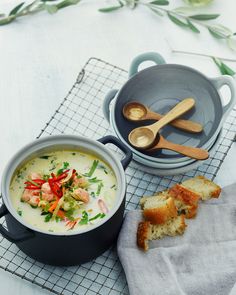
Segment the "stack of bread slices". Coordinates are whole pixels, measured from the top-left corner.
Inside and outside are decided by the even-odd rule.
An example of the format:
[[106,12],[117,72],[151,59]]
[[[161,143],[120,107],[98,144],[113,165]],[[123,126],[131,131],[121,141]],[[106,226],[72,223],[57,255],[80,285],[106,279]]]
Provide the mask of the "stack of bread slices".
[[174,236],[183,234],[186,227],[185,218],[191,218],[195,217],[197,213],[199,200],[208,200],[212,198],[218,198],[222,189],[213,182],[202,176],[197,176],[194,178],[188,179],[180,184],[176,184],[168,190],[156,193],[155,195],[141,198],[140,203],[143,213],[144,221],[139,222],[137,233],[137,243],[140,248],[146,251],[149,249],[148,241],[151,240],[159,239],[165,236]]

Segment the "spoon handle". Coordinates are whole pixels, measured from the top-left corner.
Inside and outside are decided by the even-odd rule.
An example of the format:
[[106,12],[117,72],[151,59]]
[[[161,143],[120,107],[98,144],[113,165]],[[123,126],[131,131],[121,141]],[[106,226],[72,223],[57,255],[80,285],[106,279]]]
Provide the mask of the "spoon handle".
[[185,146],[173,143],[163,139],[160,142],[156,143],[158,144],[147,151],[154,151],[157,149],[162,149],[160,148],[171,150],[179,153],[194,159],[200,160],[204,160],[208,158],[209,157],[209,153],[205,150],[200,148],[197,148],[189,146]]
[[[175,127],[179,129],[193,133],[199,133],[203,131],[203,126],[200,124],[190,120],[180,119],[176,119],[172,121],[171,120],[170,124]],[[153,120],[160,120],[164,115],[157,113],[154,112],[150,112],[148,115],[148,119]]]
[[172,121],[189,110],[194,106],[195,102],[196,101],[192,98],[186,98],[179,103],[173,108],[162,118],[157,122],[151,125],[147,126],[145,127],[147,127],[155,134],[164,126]]

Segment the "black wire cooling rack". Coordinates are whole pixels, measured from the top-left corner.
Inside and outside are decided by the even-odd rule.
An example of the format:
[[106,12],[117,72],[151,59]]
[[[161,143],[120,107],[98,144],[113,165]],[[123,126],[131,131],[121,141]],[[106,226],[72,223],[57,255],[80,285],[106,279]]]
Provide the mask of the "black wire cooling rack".
[[[128,294],[128,287],[122,267],[117,256],[115,246],[96,259],[88,263],[74,267],[56,267],[45,265],[34,260],[27,256],[14,245],[3,238],[0,238],[0,268],[31,282],[56,294],[74,295],[75,294],[81,295],[86,294],[88,295],[97,294],[105,295]],[[106,93],[111,89],[116,88],[120,88],[127,79],[127,71],[96,58],[90,58],[79,74],[77,80],[68,94],[38,137],[47,135],[64,133],[71,134],[78,134],[96,139],[113,132],[109,129],[109,125],[104,119],[101,108],[102,101]],[[127,184],[127,194],[126,211],[138,208],[139,197],[143,195],[148,195],[158,190],[162,190],[168,187],[173,183],[177,182],[181,182],[184,177],[191,177],[197,174],[201,174],[211,179],[214,178],[222,163],[235,138],[236,128],[236,108],[231,113],[223,127],[221,138],[213,156],[203,163],[199,168],[184,175],[161,177],[146,173],[137,168],[136,164],[132,163],[126,170]]]

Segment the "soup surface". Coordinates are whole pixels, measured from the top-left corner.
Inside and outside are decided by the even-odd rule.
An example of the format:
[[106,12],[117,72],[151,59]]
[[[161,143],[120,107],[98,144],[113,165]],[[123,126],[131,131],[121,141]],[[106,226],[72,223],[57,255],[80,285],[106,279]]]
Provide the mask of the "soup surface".
[[45,231],[54,232],[64,232],[74,230],[78,231],[86,229],[100,222],[109,212],[115,205],[117,184],[116,178],[112,170],[106,163],[92,155],[77,151],[65,150],[43,154],[29,161],[16,172],[12,179],[10,187],[10,194],[13,205],[20,217],[33,226]]

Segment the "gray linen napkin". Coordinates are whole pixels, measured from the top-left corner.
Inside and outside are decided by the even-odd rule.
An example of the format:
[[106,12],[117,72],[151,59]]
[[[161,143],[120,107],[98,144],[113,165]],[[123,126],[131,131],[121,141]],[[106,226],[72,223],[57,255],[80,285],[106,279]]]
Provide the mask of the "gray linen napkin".
[[236,295],[236,184],[225,187],[219,199],[211,200],[199,203],[199,210],[196,218],[191,220],[187,220],[188,226],[183,236],[169,237],[154,241],[149,242],[150,248],[148,252],[144,252],[137,248],[136,243],[136,234],[138,223],[142,218],[141,211],[132,211],[127,213],[119,236],[117,248],[119,257],[124,269],[128,283],[130,295],[177,295],[181,294],[202,295],[224,295],[228,294],[232,295]]

